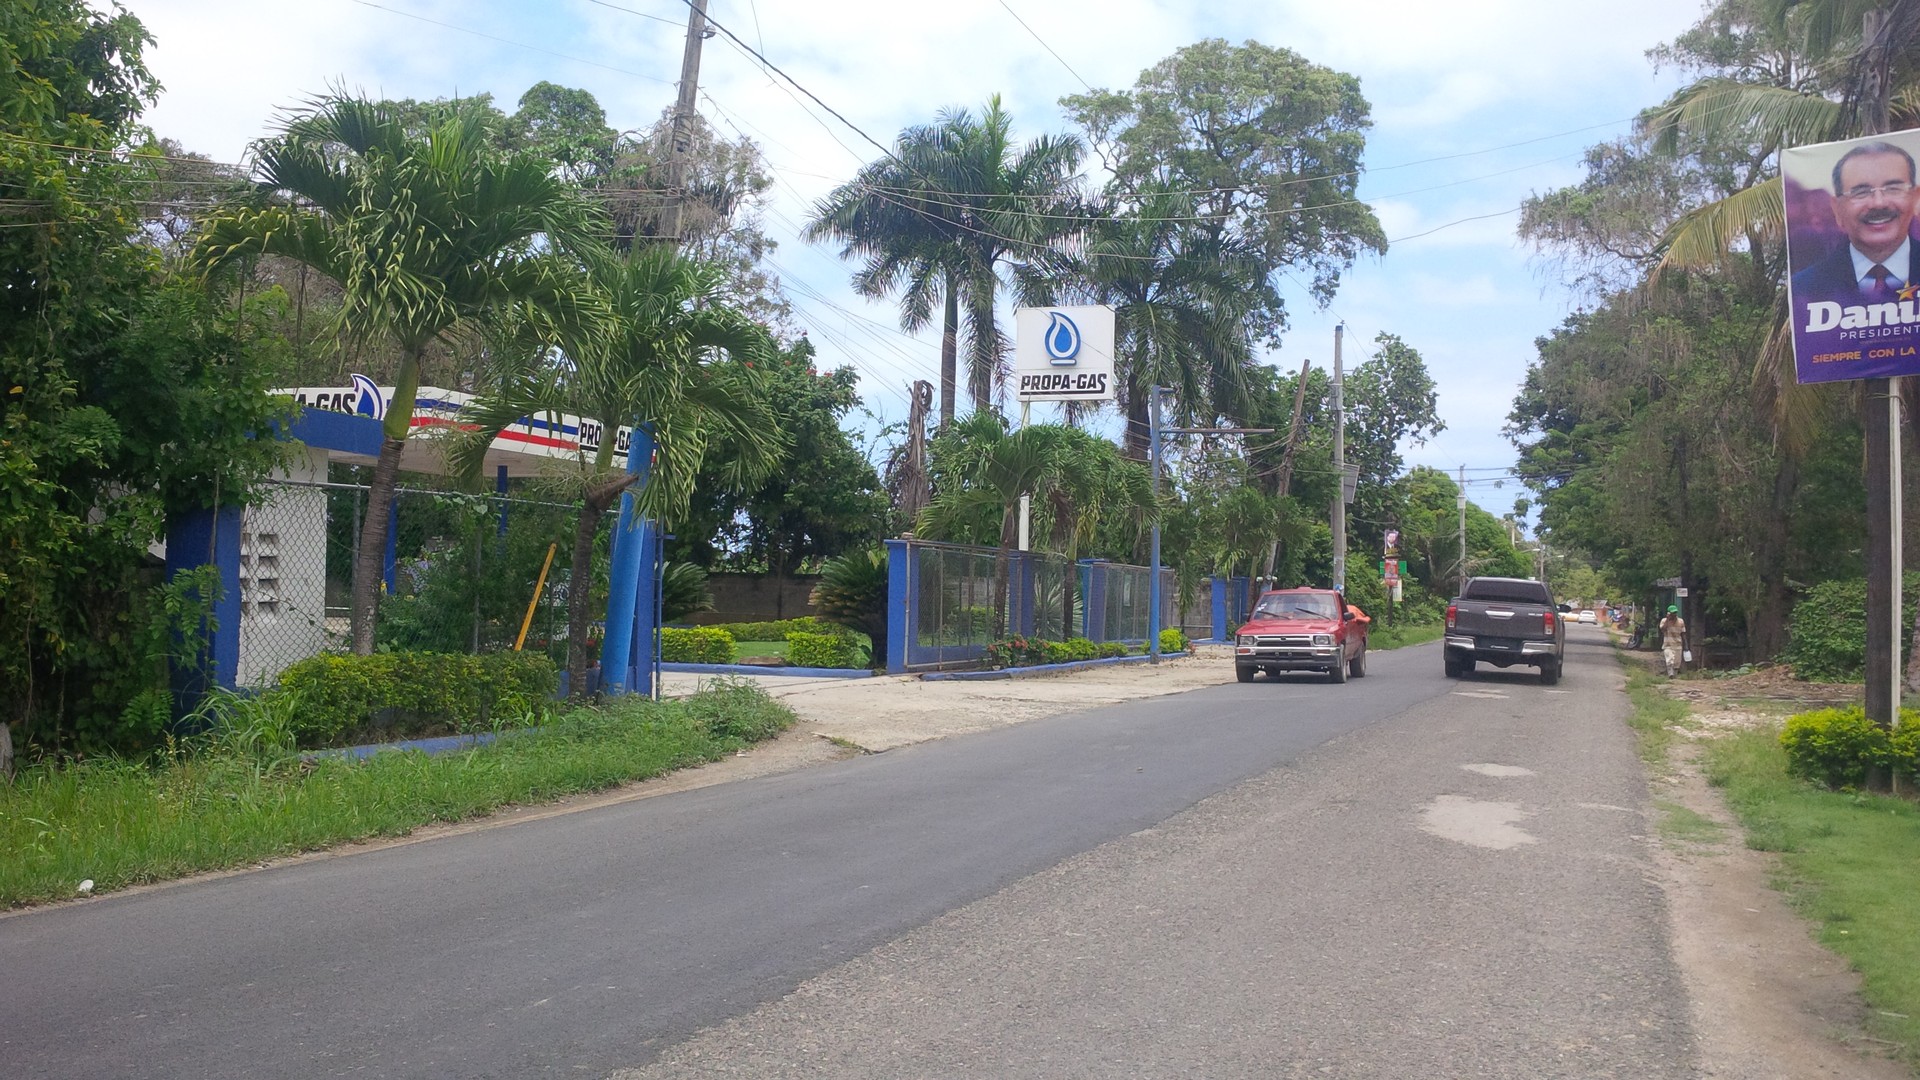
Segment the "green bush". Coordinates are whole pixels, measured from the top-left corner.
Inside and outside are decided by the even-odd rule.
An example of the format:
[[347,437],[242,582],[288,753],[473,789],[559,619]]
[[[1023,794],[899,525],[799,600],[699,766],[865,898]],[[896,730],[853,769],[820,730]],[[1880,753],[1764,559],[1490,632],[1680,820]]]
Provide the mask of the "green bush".
[[1856,787],[1864,784],[1869,768],[1891,764],[1892,751],[1887,732],[1868,720],[1862,707],[1830,708],[1795,715],[1788,720],[1779,740],[1787,755],[1787,770],[1791,775],[1833,788]]
[[986,666],[996,669],[1054,664],[1128,655],[1129,647],[1119,642],[1097,643],[1077,636],[1062,643],[1017,635],[987,645]]
[[[1861,678],[1864,666],[1866,585],[1864,579],[1840,579],[1823,582],[1810,589],[1794,608],[1789,623],[1789,643],[1781,658],[1791,665],[1796,678],[1814,681],[1855,681]],[[1904,601],[1910,611],[1920,600],[1920,573],[1906,575],[1903,587]],[[1906,655],[1913,628],[1903,622],[1901,656]]]
[[660,631],[660,649],[662,662],[714,664],[731,664],[737,657],[736,638],[727,631],[716,627],[680,628],[667,627]]
[[718,624],[707,628],[724,630],[731,634],[735,642],[777,642],[786,640],[788,634],[799,632],[817,634],[828,634],[851,637],[855,632],[846,627],[811,616],[790,619],[769,621]]
[[684,700],[686,714],[698,722],[710,736],[731,746],[749,744],[773,737],[792,725],[796,719],[794,713],[752,682],[737,678],[719,678],[705,685],[700,693]]
[[1900,726],[1889,734],[1889,762],[1892,767],[1911,779],[1920,780],[1920,711],[1909,709],[1900,709]]
[[1182,653],[1186,651],[1188,643],[1187,637],[1183,630],[1178,628],[1165,628],[1159,632],[1159,646],[1161,654]]
[[311,748],[484,729],[499,723],[543,717],[559,680],[556,666],[543,654],[504,652],[477,655],[403,652],[365,656],[326,654],[298,662],[281,672],[277,686],[261,695],[267,699],[290,695],[299,702],[292,723],[292,736],[300,747]]
[[861,666],[858,645],[847,635],[792,631],[786,635],[788,663],[799,667],[832,668],[857,668]]

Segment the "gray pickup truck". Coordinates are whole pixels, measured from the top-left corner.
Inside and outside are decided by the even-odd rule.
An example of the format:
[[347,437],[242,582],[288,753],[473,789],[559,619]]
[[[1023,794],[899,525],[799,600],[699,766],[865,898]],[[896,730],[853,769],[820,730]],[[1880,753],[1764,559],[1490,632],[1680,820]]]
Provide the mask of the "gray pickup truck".
[[1564,628],[1550,590],[1544,582],[1526,579],[1482,577],[1471,579],[1447,608],[1444,650],[1446,676],[1457,678],[1470,674],[1481,660],[1503,669],[1517,664],[1539,668],[1541,683],[1551,685],[1558,681],[1561,672],[1564,646]]

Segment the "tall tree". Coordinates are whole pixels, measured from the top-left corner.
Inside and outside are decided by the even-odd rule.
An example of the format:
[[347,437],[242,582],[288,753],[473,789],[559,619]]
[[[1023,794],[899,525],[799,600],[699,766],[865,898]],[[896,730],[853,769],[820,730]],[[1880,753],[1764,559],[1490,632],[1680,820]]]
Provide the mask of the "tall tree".
[[863,260],[853,282],[860,294],[876,298],[901,293],[901,327],[915,332],[931,324],[935,304],[942,304],[941,423],[954,418],[962,312],[967,340],[967,386],[974,409],[990,408],[1005,369],[1007,344],[995,316],[1002,271],[1053,254],[1053,244],[1082,228],[1077,206],[1081,143],[1073,136],[1043,136],[1019,148],[1012,137],[1012,118],[995,95],[977,117],[967,109],[943,110],[935,124],[904,130],[890,155],[861,169],[854,180],[833,190],[814,207],[805,235],[810,240],[840,241],[843,258]]
[[[607,428],[593,454],[570,461],[565,479],[583,503],[575,533],[569,594],[569,671],[572,696],[584,697],[589,666],[590,589],[595,541],[602,518],[634,481],[630,471],[614,468],[615,428],[622,423],[648,426],[657,441],[657,456],[647,484],[635,497],[641,511],[671,526],[686,515],[701,477],[736,492],[768,474],[781,458],[786,441],[758,370],[774,355],[775,344],[767,330],[722,300],[723,272],[658,244],[624,259],[607,251],[589,255],[590,287],[610,312],[603,325],[589,325],[559,334],[564,357],[510,376],[463,415],[474,427],[456,441],[453,457],[459,472],[476,475],[491,439],[520,418],[543,413],[567,413],[599,419]],[[533,340],[544,336],[536,323]]]
[[264,326],[276,296],[236,299],[224,280],[217,296],[167,277],[162,243],[143,226],[156,212],[149,191],[167,177],[136,118],[159,91],[142,60],[150,40],[139,20],[121,10],[103,14],[76,0],[0,4],[0,250],[0,683],[9,689],[0,711],[0,774],[7,772],[15,724],[46,753],[140,751],[158,739],[170,716],[163,661],[194,636],[213,591],[203,579],[181,578],[161,593],[149,547],[163,536],[168,514],[211,504],[234,507],[277,459],[273,441],[251,438],[278,418],[279,405],[264,392],[278,344]]
[[[1249,409],[1247,373],[1252,361],[1253,312],[1248,300],[1261,294],[1267,266],[1253,250],[1233,237],[1191,228],[1199,207],[1191,194],[1160,192],[1127,198],[1091,222],[1083,250],[1050,268],[1062,273],[1069,298],[1114,307],[1119,406],[1127,419],[1124,442],[1131,457],[1147,458],[1149,389],[1157,385],[1173,388],[1176,420],[1188,425],[1215,418],[1245,419]],[[1045,281],[1032,281],[1026,290],[1037,299],[1050,301]]]
[[395,109],[361,98],[333,94],[291,118],[278,135],[254,146],[260,197],[211,221],[196,251],[195,262],[207,270],[263,253],[302,262],[337,282],[344,291],[338,319],[349,336],[389,338],[402,353],[357,549],[352,594],[352,649],[371,653],[384,541],[403,451],[411,430],[422,359],[432,345],[472,329],[476,321],[519,305],[554,322],[576,321],[592,316],[596,304],[562,254],[606,227],[590,205],[536,154],[495,152],[489,145],[485,109],[458,108],[420,134],[410,129]]
[[1313,63],[1294,52],[1250,41],[1238,46],[1212,38],[1185,47],[1142,73],[1130,91],[1095,90],[1061,100],[1069,115],[1087,131],[1090,143],[1111,175],[1112,192],[1180,191],[1189,193],[1197,210],[1188,224],[1223,250],[1242,246],[1264,263],[1265,273],[1245,301],[1254,333],[1274,340],[1286,326],[1286,311],[1273,279],[1284,268],[1306,275],[1311,293],[1322,302],[1332,299],[1341,275],[1362,251],[1385,252],[1385,238],[1370,208],[1355,198],[1370,111],[1356,78]]
[[707,566],[790,574],[844,552],[863,550],[879,540],[888,516],[888,501],[876,471],[841,424],[844,416],[858,405],[857,374],[850,366],[826,373],[815,370],[815,348],[805,337],[755,363],[773,414],[772,426],[791,442],[780,466],[746,489],[730,490],[720,481],[718,464],[731,458],[732,447],[720,442],[703,469],[676,545],[680,556]]

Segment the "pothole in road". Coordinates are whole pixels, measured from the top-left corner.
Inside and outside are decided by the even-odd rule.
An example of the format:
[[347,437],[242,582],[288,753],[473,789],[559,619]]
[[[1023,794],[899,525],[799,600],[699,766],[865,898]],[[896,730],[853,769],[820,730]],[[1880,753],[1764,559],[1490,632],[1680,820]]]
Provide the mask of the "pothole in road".
[[1422,811],[1420,827],[1422,831],[1449,841],[1495,850],[1506,850],[1525,844],[1538,843],[1537,838],[1513,825],[1533,815],[1515,803],[1477,800],[1455,795],[1440,795]]
[[1487,763],[1462,764],[1461,769],[1485,776],[1497,778],[1511,778],[1537,775],[1531,770],[1516,766]]

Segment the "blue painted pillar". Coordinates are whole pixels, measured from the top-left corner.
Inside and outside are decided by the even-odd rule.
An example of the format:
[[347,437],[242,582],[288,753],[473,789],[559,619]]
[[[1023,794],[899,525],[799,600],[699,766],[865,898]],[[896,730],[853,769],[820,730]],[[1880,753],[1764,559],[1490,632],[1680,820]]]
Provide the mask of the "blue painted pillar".
[[887,668],[888,674],[902,674],[908,670],[909,652],[914,632],[912,553],[907,540],[889,539],[884,542],[888,558],[888,589],[885,632],[886,638]]
[[239,506],[222,506],[217,509],[199,509],[173,516],[167,524],[167,577],[170,582],[179,574],[212,564],[217,570],[216,596],[195,596],[203,602],[210,600],[209,615],[199,627],[207,635],[195,655],[172,660],[170,675],[176,715],[192,711],[213,687],[235,688],[238,668],[241,612],[239,569],[242,510]]
[[[601,659],[601,692],[611,695],[627,693],[632,683],[636,620],[643,579],[651,585],[651,566],[644,561],[647,551],[645,524],[639,520],[633,493],[645,485],[652,463],[655,442],[650,431],[637,425],[632,430],[628,453],[628,472],[636,477],[634,484],[622,495],[615,530],[610,577],[610,591]],[[651,648],[650,636],[645,646]]]
[[1217,641],[1226,640],[1228,635],[1228,614],[1230,603],[1228,578],[1214,575],[1211,579],[1211,637]]

